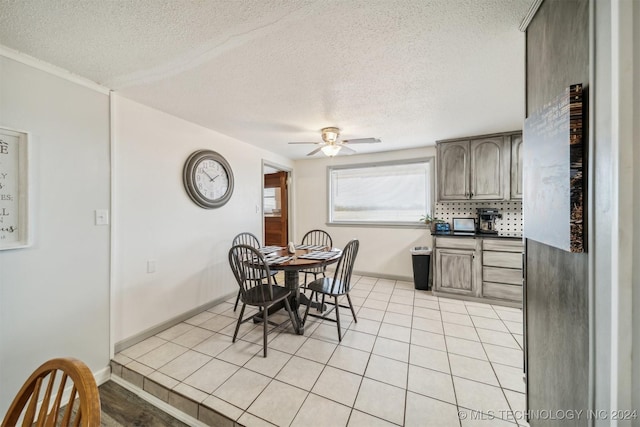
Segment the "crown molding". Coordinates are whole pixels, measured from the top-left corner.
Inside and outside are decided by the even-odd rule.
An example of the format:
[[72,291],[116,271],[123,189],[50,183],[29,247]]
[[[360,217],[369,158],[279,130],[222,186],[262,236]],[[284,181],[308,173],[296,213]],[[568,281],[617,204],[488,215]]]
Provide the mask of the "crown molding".
[[93,90],[108,95],[111,91],[111,89],[101,85],[86,78],[82,77],[62,68],[51,64],[3,45],[0,45],[0,55],[40,70]]
[[534,0],[530,6],[530,7],[527,13],[523,19],[519,27],[520,32],[525,32],[528,26],[540,7],[543,1],[544,0]]

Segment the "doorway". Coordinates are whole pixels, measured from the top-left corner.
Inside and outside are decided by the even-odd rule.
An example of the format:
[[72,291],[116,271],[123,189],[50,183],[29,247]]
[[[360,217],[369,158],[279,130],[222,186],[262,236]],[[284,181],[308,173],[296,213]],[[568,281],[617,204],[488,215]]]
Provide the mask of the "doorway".
[[264,246],[286,246],[289,240],[289,172],[285,170],[265,164],[263,167],[263,214]]

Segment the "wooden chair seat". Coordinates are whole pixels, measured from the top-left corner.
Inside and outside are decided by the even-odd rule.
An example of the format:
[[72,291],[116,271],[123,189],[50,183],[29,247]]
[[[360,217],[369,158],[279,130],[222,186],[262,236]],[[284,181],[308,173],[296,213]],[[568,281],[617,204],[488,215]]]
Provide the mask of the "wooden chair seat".
[[271,296],[269,290],[269,285],[265,284],[261,284],[246,291],[244,298],[244,302],[249,305],[257,306],[279,301],[291,295],[291,291],[290,290],[280,286],[271,286]]
[[339,296],[344,295],[348,293],[348,289],[342,281],[331,278],[324,277],[315,280],[307,285],[307,288],[312,291],[331,296]]

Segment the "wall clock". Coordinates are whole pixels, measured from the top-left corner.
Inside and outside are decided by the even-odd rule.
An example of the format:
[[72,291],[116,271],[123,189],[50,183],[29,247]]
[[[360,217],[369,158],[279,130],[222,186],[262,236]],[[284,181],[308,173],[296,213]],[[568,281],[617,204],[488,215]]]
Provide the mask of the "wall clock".
[[206,209],[212,209],[221,207],[229,201],[233,192],[234,186],[234,179],[231,167],[224,157],[212,150],[198,150],[191,154],[185,163],[183,171],[183,182],[188,195],[199,206]]

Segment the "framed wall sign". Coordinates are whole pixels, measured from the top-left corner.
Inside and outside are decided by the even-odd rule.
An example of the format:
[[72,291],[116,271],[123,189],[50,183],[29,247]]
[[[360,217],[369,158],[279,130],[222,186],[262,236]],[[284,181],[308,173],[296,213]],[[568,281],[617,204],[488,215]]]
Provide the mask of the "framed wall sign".
[[574,84],[567,88],[555,98],[533,113],[525,120],[523,161],[524,165],[524,203],[528,209],[523,236],[566,251],[577,253],[585,252],[583,222],[584,192],[585,184],[583,174],[584,163],[583,138],[587,131],[584,120],[585,111],[583,107],[587,102],[582,84]]
[[28,188],[28,137],[26,133],[0,127],[0,250],[24,247],[29,245],[29,218],[28,205],[29,201]]

